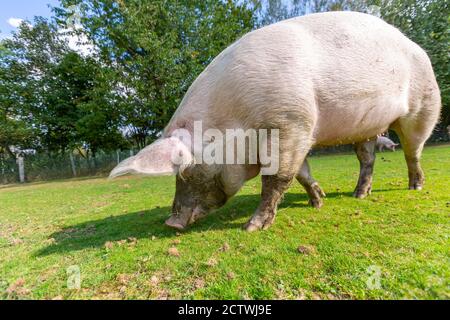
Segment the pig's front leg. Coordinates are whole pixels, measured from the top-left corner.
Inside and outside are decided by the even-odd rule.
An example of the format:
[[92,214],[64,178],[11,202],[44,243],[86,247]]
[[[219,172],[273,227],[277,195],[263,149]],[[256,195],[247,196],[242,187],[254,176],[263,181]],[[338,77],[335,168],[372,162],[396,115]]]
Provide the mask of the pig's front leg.
[[294,174],[290,177],[270,176],[262,176],[262,195],[261,193],[262,200],[256,212],[250,220],[244,227],[246,231],[251,232],[258,230],[266,230],[274,223],[277,207],[284,193],[288,188],[294,177]]
[[323,206],[323,202],[322,198],[326,196],[325,194],[315,179],[312,177],[309,165],[307,160],[305,159],[296,177],[296,178],[306,191],[309,197],[309,204],[314,207],[318,209]]
[[[293,130],[288,132],[282,132],[280,137],[279,164],[277,173],[273,175],[262,175],[262,186],[261,201],[259,206],[255,213],[244,228],[249,232],[268,229],[273,223],[275,218],[277,207],[282,198],[284,193],[289,187],[294,178],[297,174],[312,144],[310,139],[311,134],[297,130]],[[306,137],[302,140],[298,139],[301,137]]]
[[355,144],[355,151],[357,155],[358,159],[360,163],[360,173],[357,185],[354,192],[353,196],[360,199],[365,197],[371,193],[372,183],[372,178],[375,159],[376,137],[368,141]]

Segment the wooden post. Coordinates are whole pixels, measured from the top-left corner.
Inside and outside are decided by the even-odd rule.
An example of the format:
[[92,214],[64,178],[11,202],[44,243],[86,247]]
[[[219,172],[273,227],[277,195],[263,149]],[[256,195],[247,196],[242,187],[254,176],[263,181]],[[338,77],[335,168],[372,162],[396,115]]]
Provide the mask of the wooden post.
[[0,156],[1,162],[2,178],[3,184],[6,184],[7,182],[5,172],[5,166],[3,158],[3,156]]
[[72,152],[69,152],[69,154],[71,165],[73,176],[75,177],[77,176],[76,167],[74,159],[73,154]]
[[25,183],[25,174],[24,161],[24,157],[20,155],[18,156],[17,157],[17,162],[19,171],[19,175],[20,183]]
[[117,164],[121,163],[120,162],[120,151],[118,150],[116,151],[117,157]]

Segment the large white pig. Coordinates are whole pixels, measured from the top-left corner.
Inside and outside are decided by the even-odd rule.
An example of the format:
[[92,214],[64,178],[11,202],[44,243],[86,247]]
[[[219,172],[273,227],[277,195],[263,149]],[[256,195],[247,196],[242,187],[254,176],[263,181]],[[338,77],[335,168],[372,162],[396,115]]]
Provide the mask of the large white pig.
[[[423,146],[438,120],[440,112],[440,93],[429,58],[424,51],[395,28],[373,16],[352,12],[332,12],[309,15],[280,22],[246,34],[216,57],[191,86],[160,139],[142,151],[136,156],[126,160],[113,170],[111,177],[132,173],[152,175],[165,174],[177,174],[176,189],[172,215],[166,223],[181,230],[213,209],[220,207],[241,188],[245,181],[257,176],[263,164],[195,164],[192,148],[174,134],[181,128],[193,132],[195,121],[202,121],[203,130],[216,129],[224,132],[230,128],[279,129],[279,169],[275,174],[262,176],[262,199],[255,213],[244,228],[249,231],[268,228],[274,220],[278,203],[295,177],[304,185],[313,202],[319,200],[323,193],[311,176],[305,157],[312,146],[355,143],[361,166],[361,173],[355,195],[361,197],[370,192],[371,180],[372,155],[377,135],[389,129],[395,130],[401,140],[408,168],[410,189],[420,189],[425,181],[419,162]],[[171,156],[175,151],[190,162],[179,166],[173,162]]]

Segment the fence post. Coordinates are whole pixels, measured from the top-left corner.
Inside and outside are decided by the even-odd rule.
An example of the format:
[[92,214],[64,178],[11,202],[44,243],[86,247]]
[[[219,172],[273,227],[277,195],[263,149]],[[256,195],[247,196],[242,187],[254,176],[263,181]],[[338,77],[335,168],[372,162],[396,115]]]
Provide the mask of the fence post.
[[17,158],[17,162],[19,171],[19,175],[20,183],[24,183],[25,181],[25,176],[24,161],[24,157],[20,155],[18,155]]
[[1,160],[0,164],[1,163],[2,178],[3,184],[6,184],[7,182],[5,172],[5,167],[3,157],[2,155],[0,158]]
[[120,164],[120,151],[118,150],[116,151],[117,157],[117,164]]
[[77,176],[76,167],[74,159],[73,154],[72,152],[69,152],[69,154],[71,165],[73,176],[75,177]]
[[134,152],[133,149],[130,149],[130,157],[134,156]]

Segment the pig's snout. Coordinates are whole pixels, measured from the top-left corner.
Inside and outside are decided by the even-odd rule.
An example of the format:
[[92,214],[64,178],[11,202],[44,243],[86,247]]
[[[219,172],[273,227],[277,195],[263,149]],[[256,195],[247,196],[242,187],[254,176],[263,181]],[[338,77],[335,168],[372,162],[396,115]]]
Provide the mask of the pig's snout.
[[166,220],[165,224],[170,227],[174,228],[178,230],[184,230],[188,225],[192,224],[200,218],[205,215],[205,212],[197,207],[198,208],[192,209],[186,208],[182,208],[181,212],[173,213],[170,217],[170,218]]

